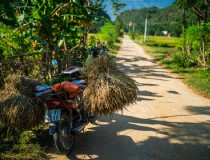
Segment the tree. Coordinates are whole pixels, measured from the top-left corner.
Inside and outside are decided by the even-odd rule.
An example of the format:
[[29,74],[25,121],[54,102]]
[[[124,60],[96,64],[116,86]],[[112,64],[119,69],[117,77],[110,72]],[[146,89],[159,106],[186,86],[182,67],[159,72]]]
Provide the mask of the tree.
[[209,0],[198,0],[200,1],[194,0],[176,0],[176,4],[177,3],[179,7],[184,8],[189,8],[187,7],[191,8],[194,13],[197,17],[198,25],[201,25],[201,21],[204,21],[204,23],[208,23],[207,22],[209,18],[209,12],[208,14],[209,6]]
[[108,22],[103,26],[102,26],[100,31],[99,32],[100,38],[107,43],[108,46],[113,47],[114,42],[117,41],[117,31],[115,27],[112,23]]
[[[12,1],[5,1],[4,3],[0,3],[0,34],[1,38],[0,45],[1,55],[6,57],[14,54],[18,55],[22,55],[23,53],[36,52],[41,52],[42,64],[46,64],[46,71],[50,77],[51,73],[50,60],[56,58],[58,61],[59,70],[61,70],[61,64],[60,66],[61,57],[65,50],[69,50],[76,47],[86,47],[87,33],[89,28],[92,27],[92,20],[95,19],[95,16],[99,8],[101,8],[100,0],[54,0],[14,0]],[[24,61],[28,61],[26,57],[20,56],[20,58],[16,61],[20,62],[24,69],[26,75],[28,75],[27,68]],[[46,62],[46,57],[48,57],[48,62]]]
[[[208,11],[209,7],[209,1],[207,0],[195,1],[197,0],[176,0],[176,4],[177,3],[179,7],[183,8],[184,12],[183,13],[184,21],[183,19],[184,32],[183,34],[184,38],[184,42],[183,46],[184,50],[184,54],[186,54],[186,48],[188,48],[188,54],[191,54],[192,48],[193,50],[192,46],[196,46],[194,45],[197,44],[197,47],[195,47],[200,49],[196,49],[197,55],[197,59],[199,63],[199,65],[206,67],[207,67],[207,62],[209,58],[209,37],[208,39],[209,33],[209,24],[207,23],[209,20],[209,15]],[[197,28],[196,26],[190,27],[187,30],[186,35],[185,32],[186,27],[185,20],[185,9],[187,8],[191,8],[193,12],[196,16],[197,18]],[[185,43],[186,39],[188,40],[188,44]]]
[[119,16],[118,15],[115,21],[115,26],[117,31],[117,35],[121,37],[123,36],[125,30],[125,26],[123,22]]
[[118,3],[118,0],[110,0],[112,4],[112,6],[114,10],[113,11],[113,15],[118,15],[118,13],[117,12],[121,9],[127,5],[124,3]]
[[[88,0],[76,0],[72,1],[66,0],[57,1],[47,0],[21,0],[17,1],[13,1],[5,2],[0,4],[0,12],[2,16],[0,16],[0,20],[2,26],[11,28],[10,33],[2,38],[7,38],[13,36],[10,34],[16,35],[20,32],[22,34],[18,36],[27,39],[31,43],[36,42],[36,48],[52,50],[65,49],[71,48],[79,43],[80,44],[85,45],[86,41],[88,28],[92,27],[92,20],[94,19],[97,12],[101,7],[99,0],[92,1]],[[22,53],[27,51],[23,46],[24,50],[16,51]],[[9,51],[14,52],[14,48]],[[8,44],[4,44],[5,46]]]

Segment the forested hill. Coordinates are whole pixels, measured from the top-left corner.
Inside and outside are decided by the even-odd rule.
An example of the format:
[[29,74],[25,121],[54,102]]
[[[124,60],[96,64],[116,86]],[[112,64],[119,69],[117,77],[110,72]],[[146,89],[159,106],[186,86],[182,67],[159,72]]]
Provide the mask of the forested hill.
[[[127,31],[133,31],[135,28],[135,31],[140,33],[141,34],[145,33],[144,32],[145,20],[147,17],[148,23],[148,31],[150,35],[161,35],[163,31],[167,31],[173,35],[171,36],[178,36],[182,33],[183,11],[182,9],[178,9],[178,7],[174,4],[162,9],[160,9],[155,6],[149,8],[145,8],[137,10],[125,11],[120,14],[117,18],[116,20],[117,20],[121,19],[126,27]],[[187,23],[191,25],[194,24],[196,25],[196,19],[192,11],[188,10],[186,12],[186,19]]]

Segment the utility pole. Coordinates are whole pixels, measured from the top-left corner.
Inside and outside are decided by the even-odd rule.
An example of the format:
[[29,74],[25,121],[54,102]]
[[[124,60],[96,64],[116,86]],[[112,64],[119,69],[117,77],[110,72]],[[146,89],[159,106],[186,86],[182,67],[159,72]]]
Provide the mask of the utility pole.
[[145,20],[145,27],[144,38],[144,42],[146,42],[147,30],[147,17]]
[[128,25],[129,31],[130,33],[130,25]]
[[135,31],[135,23],[133,23],[133,34]]
[[128,25],[129,25],[129,31],[130,33],[130,28],[132,25],[133,24],[131,20]]
[[184,42],[184,46],[183,51],[185,55],[186,52],[186,38],[185,34],[186,30],[186,9],[184,5],[183,10],[183,32]]

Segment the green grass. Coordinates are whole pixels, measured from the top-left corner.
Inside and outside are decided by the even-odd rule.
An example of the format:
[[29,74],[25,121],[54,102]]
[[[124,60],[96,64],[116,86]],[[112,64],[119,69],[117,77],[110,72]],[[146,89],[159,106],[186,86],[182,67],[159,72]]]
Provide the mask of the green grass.
[[149,53],[158,60],[166,59],[168,57],[172,55],[177,52],[177,48],[171,47],[173,48],[165,47],[154,47],[148,46],[145,44],[141,44],[141,45],[144,49],[145,51]]
[[47,127],[44,125],[42,125],[38,127],[33,129],[34,130],[19,132],[12,132],[8,134],[2,129],[4,128],[0,128],[0,159],[9,160],[17,160],[21,159],[34,160],[42,160],[47,159],[47,157],[46,153],[44,153],[45,148],[46,148],[53,145],[53,141],[52,136],[49,136]]
[[120,38],[119,41],[114,44],[112,48],[107,48],[109,49],[109,53],[112,57],[116,57],[121,45],[122,40]]
[[189,73],[185,73],[186,81],[188,84],[197,89],[200,93],[209,98],[210,98],[210,70],[203,70],[202,68],[199,68],[195,69],[190,69],[190,72]]
[[[147,36],[147,41],[144,43],[148,46],[159,47],[163,47],[167,48],[174,47],[178,46],[178,41],[179,43],[180,38],[173,37],[157,36]],[[135,39],[143,42],[144,38],[143,36],[136,36]]]
[[[148,41],[146,45],[145,43],[140,43],[140,41],[136,39],[136,43],[140,44],[143,47],[145,51],[151,55],[159,62],[166,67],[179,74],[184,78],[184,82],[194,90],[199,93],[206,97],[210,98],[210,70],[205,69],[201,68],[183,68],[174,62],[172,58],[174,54],[178,51],[176,43],[178,43],[178,38],[168,39],[168,37],[167,36],[165,40],[161,37],[151,37],[151,39],[156,42],[151,42],[153,43],[159,43],[156,41],[160,41],[162,43],[169,43],[169,45],[166,45],[167,47],[163,47],[164,46],[159,47],[154,45],[148,45]],[[171,46],[172,47],[169,47],[167,46]]]

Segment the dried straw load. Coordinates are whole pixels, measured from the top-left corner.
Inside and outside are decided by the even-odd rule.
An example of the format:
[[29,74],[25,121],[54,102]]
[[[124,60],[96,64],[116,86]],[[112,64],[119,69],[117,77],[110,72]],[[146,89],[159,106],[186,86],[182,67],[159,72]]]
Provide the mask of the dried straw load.
[[115,62],[110,56],[106,55],[86,62],[82,71],[83,77],[88,80],[88,85],[85,90],[83,97],[85,106],[97,115],[104,115],[111,114],[119,110],[123,110],[127,106],[135,102],[135,100],[137,97],[137,93],[138,89],[136,85],[134,80],[129,77],[122,72],[118,70]]
[[28,78],[19,74],[15,74],[8,76],[5,80],[5,89],[0,91],[0,124],[8,128],[9,129],[13,129],[17,130],[28,129],[33,127],[39,124],[43,121],[44,113],[44,107],[42,103],[37,99],[35,97],[33,91],[36,85],[41,83],[34,80]]

